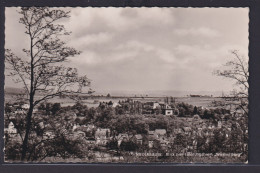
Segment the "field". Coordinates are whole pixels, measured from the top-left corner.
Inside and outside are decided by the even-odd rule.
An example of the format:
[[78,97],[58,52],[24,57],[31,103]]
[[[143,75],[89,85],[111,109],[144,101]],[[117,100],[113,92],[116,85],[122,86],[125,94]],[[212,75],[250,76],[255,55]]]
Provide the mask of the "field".
[[[211,108],[211,105],[212,101],[224,101],[224,99],[222,98],[206,97],[208,98],[198,97],[176,97],[175,100],[177,102],[182,102],[190,104],[194,106],[201,106],[205,108]],[[88,98],[90,99],[83,100],[83,104],[88,106],[89,107],[96,107],[98,106],[100,102],[106,102],[113,101],[111,102],[116,103],[120,100],[125,100],[130,97],[101,97],[99,98]],[[164,101],[164,97],[145,97],[141,98],[131,97],[129,98],[132,99],[136,101],[145,102],[162,102]],[[75,104],[75,101],[71,99],[67,98],[63,99],[57,98],[50,100],[50,102],[55,103],[60,103],[62,107],[63,106],[71,106]]]
[[[98,96],[100,97],[91,97],[87,99],[83,100],[83,104],[88,106],[89,107],[97,107],[99,104],[99,102],[106,102],[113,101],[111,102],[116,103],[120,100],[125,100],[128,98],[138,101],[143,102],[164,102],[165,97],[127,97],[123,96],[111,97],[105,97]],[[205,108],[212,108],[211,105],[212,101],[226,101],[222,98],[218,97],[174,97],[175,101],[178,102],[182,102],[190,104],[194,106],[201,106]],[[17,88],[6,88],[5,91],[5,102],[13,102],[17,100],[16,98],[17,94],[21,93],[22,92],[21,88],[19,91]],[[49,102],[54,103],[60,103],[62,107],[63,106],[71,106],[75,104],[75,100],[74,100],[67,98],[62,98],[64,99],[58,98],[54,98],[50,100],[49,101]]]

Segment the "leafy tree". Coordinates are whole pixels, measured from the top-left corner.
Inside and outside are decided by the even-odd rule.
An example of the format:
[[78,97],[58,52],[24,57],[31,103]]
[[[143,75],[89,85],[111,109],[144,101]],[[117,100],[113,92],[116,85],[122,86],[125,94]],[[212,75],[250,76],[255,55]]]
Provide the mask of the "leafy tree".
[[215,129],[213,132],[213,140],[212,138],[209,144],[209,151],[212,153],[216,153],[222,151],[224,151],[225,147],[225,135],[223,131],[220,130],[222,129]]
[[81,53],[73,48],[66,46],[65,42],[61,41],[61,36],[69,35],[70,33],[65,30],[64,26],[56,23],[61,19],[70,17],[69,13],[59,9],[52,9],[45,7],[22,7],[19,12],[21,16],[19,22],[24,25],[26,31],[25,32],[29,39],[29,45],[27,49],[23,49],[26,56],[22,58],[17,56],[8,49],[5,52],[5,57],[8,67],[11,71],[10,74],[15,82],[22,83],[30,106],[25,120],[26,122],[26,128],[23,140],[21,161],[25,159],[28,153],[28,142],[30,137],[32,122],[32,118],[34,107],[44,101],[63,95],[70,95],[82,93],[82,88],[90,85],[89,79],[85,76],[80,77],[78,74],[77,69],[63,66],[61,63],[66,61],[70,58]]
[[111,102],[110,100],[108,103],[109,106],[112,106],[113,104],[112,100]]
[[176,136],[176,137],[174,141],[173,148],[175,148],[177,151],[178,154],[182,149],[187,148],[187,138],[184,134],[178,133]]
[[106,145],[106,147],[112,150],[114,150],[118,149],[118,142],[114,137],[113,139],[109,141]]
[[161,144],[159,140],[154,140],[153,143],[153,150],[154,148],[157,152],[158,151],[162,150],[162,148]]
[[46,105],[45,109],[46,115],[50,115],[51,114],[52,104],[50,103],[46,103]]
[[45,104],[43,102],[39,104],[38,109],[39,110],[44,111],[46,108]]
[[59,103],[54,103],[52,106],[51,111],[54,116],[61,108],[61,104]]
[[120,149],[124,151],[136,151],[138,149],[138,145],[137,144],[130,140],[131,141],[122,141],[120,145]]
[[124,109],[118,106],[115,108],[115,110],[117,115],[123,115],[124,113]]
[[14,112],[14,108],[8,103],[6,103],[5,108],[5,113],[7,114],[13,112]]
[[206,148],[206,140],[207,140],[205,136],[198,136],[196,137],[197,141],[197,150],[202,153],[203,152],[205,152]]
[[20,146],[18,142],[4,142],[8,144],[7,146],[6,144],[5,151],[5,155],[6,159],[15,160],[19,160],[20,158],[21,148],[18,146]]
[[87,111],[86,118],[86,119],[90,121],[93,120],[94,120],[94,118],[96,115],[96,109],[95,108],[91,108]]
[[193,110],[193,115],[198,114],[198,110],[196,106],[195,106]]

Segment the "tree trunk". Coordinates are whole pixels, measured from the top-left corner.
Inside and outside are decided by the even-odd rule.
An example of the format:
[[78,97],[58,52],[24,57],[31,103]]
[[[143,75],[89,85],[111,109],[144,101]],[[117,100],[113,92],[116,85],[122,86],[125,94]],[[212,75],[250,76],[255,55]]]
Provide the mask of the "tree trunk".
[[33,103],[30,103],[30,107],[26,118],[26,130],[25,135],[22,146],[22,153],[21,160],[24,161],[24,159],[25,159],[28,147],[28,142],[31,126],[31,121],[33,110]]
[[24,139],[22,146],[22,153],[21,160],[24,161],[24,159],[25,159],[28,147],[28,142],[31,126],[31,121],[34,105],[34,96],[35,92],[34,87],[34,63],[33,46],[33,39],[30,28],[29,26],[30,43],[30,54],[31,58],[30,67],[31,71],[30,72],[30,95],[29,93],[30,97],[29,103],[30,101],[30,106],[26,119],[26,131]]

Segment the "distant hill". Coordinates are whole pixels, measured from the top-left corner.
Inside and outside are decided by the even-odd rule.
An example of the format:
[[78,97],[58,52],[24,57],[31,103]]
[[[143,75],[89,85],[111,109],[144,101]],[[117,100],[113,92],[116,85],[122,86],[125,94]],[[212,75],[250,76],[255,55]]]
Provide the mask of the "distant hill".
[[4,91],[6,95],[7,94],[20,94],[24,93],[24,89],[20,88],[10,87],[5,87]]
[[222,91],[185,91],[169,90],[165,90],[141,91],[132,91],[116,90],[118,91],[112,90],[98,90],[96,91],[95,91],[94,95],[102,95],[106,96],[108,93],[112,96],[129,96],[127,97],[141,96],[160,97],[168,96],[179,97],[184,97],[192,95],[206,95],[211,96],[211,95],[215,97],[217,96],[221,96],[222,95]]
[[[222,91],[182,91],[170,90],[166,90],[140,91],[136,91],[118,90],[99,90],[94,92],[94,95],[102,95],[106,96],[108,93],[112,96],[118,96],[135,97],[133,96],[141,97],[139,96],[160,97],[170,96],[177,97],[184,97],[192,95],[206,95],[210,96],[213,95],[214,97],[223,95],[222,94]],[[24,93],[24,90],[21,88],[9,87],[5,87],[5,94],[19,94]]]

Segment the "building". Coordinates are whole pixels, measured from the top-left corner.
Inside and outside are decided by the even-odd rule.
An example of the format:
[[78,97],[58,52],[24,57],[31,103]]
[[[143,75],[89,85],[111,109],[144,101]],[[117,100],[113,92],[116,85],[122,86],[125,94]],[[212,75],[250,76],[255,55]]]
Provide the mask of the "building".
[[53,139],[55,136],[55,134],[53,130],[49,130],[51,131],[44,132],[43,137],[45,139]]
[[23,109],[28,110],[30,107],[30,105],[28,104],[24,104],[20,107]]
[[74,131],[80,127],[80,125],[78,124],[74,124],[72,128],[72,131]]
[[6,127],[4,130],[4,132],[5,132],[11,135],[16,134],[17,134],[17,130],[14,126],[13,122],[10,122],[7,129]]
[[162,111],[164,115],[169,115],[167,116],[172,115],[174,114],[174,109],[170,106],[167,104],[163,104],[165,105],[161,105]]
[[143,111],[142,109],[143,114],[153,114],[157,112],[155,111],[161,108],[161,107],[159,103],[157,102],[147,102],[143,104]]
[[141,146],[143,141],[142,140],[143,138],[141,134],[136,134],[135,137],[137,144],[141,144]]
[[154,141],[157,139],[153,136],[148,136],[148,146],[149,148],[153,148],[154,146]]
[[115,101],[112,105],[113,108],[118,107],[122,107],[119,103],[115,103]]
[[120,146],[122,142],[123,141],[127,141],[129,138],[128,134],[124,133],[119,133],[117,137],[118,142],[118,146]]
[[189,135],[191,135],[192,131],[191,127],[183,127],[184,134]]
[[157,137],[166,136],[166,129],[156,129],[155,132],[155,134]]
[[95,138],[91,137],[87,137],[89,138],[86,138],[86,143],[89,144],[94,145],[96,143]]
[[87,136],[86,135],[85,132],[81,131],[77,131],[73,133],[75,134],[74,135],[77,137],[83,138]]
[[83,126],[86,128],[86,131],[93,131],[91,130],[95,129],[95,125],[93,124],[88,124],[87,126]]
[[110,133],[111,135],[110,129],[106,129],[98,128],[96,132],[95,131],[95,136],[96,144],[101,145],[106,145],[106,144],[110,138]]
[[167,116],[172,115],[175,113],[173,113],[173,109],[165,109],[164,111],[164,115],[169,115]]
[[155,131],[148,131],[148,144],[149,148],[152,148],[154,145],[154,141],[156,140],[160,141],[161,144],[166,144],[166,130],[164,129],[155,129]]

